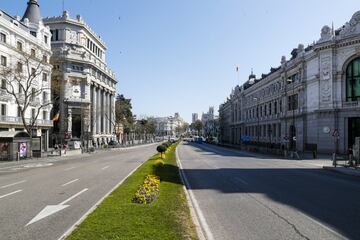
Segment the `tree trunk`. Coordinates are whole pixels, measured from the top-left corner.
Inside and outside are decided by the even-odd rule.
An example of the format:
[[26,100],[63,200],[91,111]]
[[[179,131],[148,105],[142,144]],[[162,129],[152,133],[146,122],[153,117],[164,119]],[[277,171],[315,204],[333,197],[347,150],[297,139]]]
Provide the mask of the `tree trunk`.
[[33,153],[32,149],[33,143],[33,138],[31,133],[30,135],[29,150],[29,155],[30,157],[28,158],[32,159],[33,157]]

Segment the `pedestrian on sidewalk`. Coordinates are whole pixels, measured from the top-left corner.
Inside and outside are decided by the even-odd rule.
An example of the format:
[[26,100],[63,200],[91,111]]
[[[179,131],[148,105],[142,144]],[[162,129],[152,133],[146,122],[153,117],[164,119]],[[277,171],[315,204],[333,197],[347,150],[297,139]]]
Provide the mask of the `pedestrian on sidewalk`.
[[349,164],[350,167],[354,166],[353,159],[353,152],[352,148],[349,148],[348,150]]

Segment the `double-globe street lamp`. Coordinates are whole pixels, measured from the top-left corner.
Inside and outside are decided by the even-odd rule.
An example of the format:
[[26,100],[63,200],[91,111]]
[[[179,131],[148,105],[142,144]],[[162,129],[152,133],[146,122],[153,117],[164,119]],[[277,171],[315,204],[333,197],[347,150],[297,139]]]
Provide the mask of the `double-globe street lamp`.
[[296,104],[295,93],[295,83],[294,79],[290,78],[288,78],[287,81],[287,83],[292,84],[292,94],[291,101],[290,105],[292,110],[292,125],[290,134],[291,138],[291,150],[295,152],[296,150],[296,144],[295,146],[296,140],[296,136],[295,119],[295,108]]
[[[257,143],[259,146],[260,142],[260,121],[259,106],[260,98],[258,97],[253,97],[253,100],[256,101],[256,109],[257,123]],[[256,82],[256,77],[253,73],[253,71],[251,71],[251,75],[249,77],[249,83],[250,85],[254,85]]]

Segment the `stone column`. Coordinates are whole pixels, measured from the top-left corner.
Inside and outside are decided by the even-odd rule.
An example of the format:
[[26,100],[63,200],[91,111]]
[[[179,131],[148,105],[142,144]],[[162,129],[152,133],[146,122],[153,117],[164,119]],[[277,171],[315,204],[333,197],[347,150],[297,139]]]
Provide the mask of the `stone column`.
[[107,92],[105,92],[105,103],[106,101],[105,108],[105,130],[106,134],[109,134],[109,110],[108,112],[109,106],[109,93]]
[[92,100],[91,104],[92,108],[92,133],[93,135],[96,134],[97,131],[96,126],[97,118],[96,120],[97,116],[96,118],[97,103],[96,90],[96,86],[94,85],[93,84],[91,93],[92,95]]
[[107,119],[108,125],[108,133],[110,134],[112,133],[111,128],[112,128],[111,125],[112,127],[111,118],[111,110],[110,112],[111,108],[111,94],[109,91],[108,96],[108,105],[107,109],[108,113],[108,121]]
[[104,102],[105,104],[104,97],[104,91],[102,88],[100,92],[101,100],[101,111],[100,115],[101,123],[101,133],[104,133]]
[[110,98],[108,99],[110,99],[109,110],[110,114],[109,114],[110,130],[110,134],[113,134],[114,131],[113,126],[114,128],[113,123],[114,125],[113,117],[113,110],[112,112],[113,104],[113,96],[114,95],[110,94]]
[[107,105],[106,98],[106,92],[104,88],[103,93],[103,104],[102,106],[103,112],[102,116],[103,120],[102,119],[103,123],[103,133],[106,134],[106,103]]
[[97,88],[97,95],[96,93],[97,97],[97,103],[96,101],[97,106],[96,119],[97,119],[96,121],[97,129],[97,133],[98,135],[101,131],[101,120],[100,116],[101,110],[101,89],[99,88]]

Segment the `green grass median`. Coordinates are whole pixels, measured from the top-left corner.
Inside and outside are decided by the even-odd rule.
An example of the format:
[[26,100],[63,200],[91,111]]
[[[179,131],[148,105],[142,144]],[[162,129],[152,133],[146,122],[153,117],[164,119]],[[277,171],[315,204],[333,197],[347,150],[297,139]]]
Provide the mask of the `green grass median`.
[[[66,240],[84,240],[137,239],[141,240],[146,239],[173,239],[198,239],[195,227],[191,219],[182,183],[179,175],[175,152],[176,144],[173,144],[168,150],[165,156],[163,167],[154,167],[154,162],[160,158],[158,154],[148,160],[132,175],[100,204],[98,208],[83,221]],[[148,175],[156,175],[160,177],[160,190],[157,199],[150,204],[139,204],[131,202],[135,193]]]

